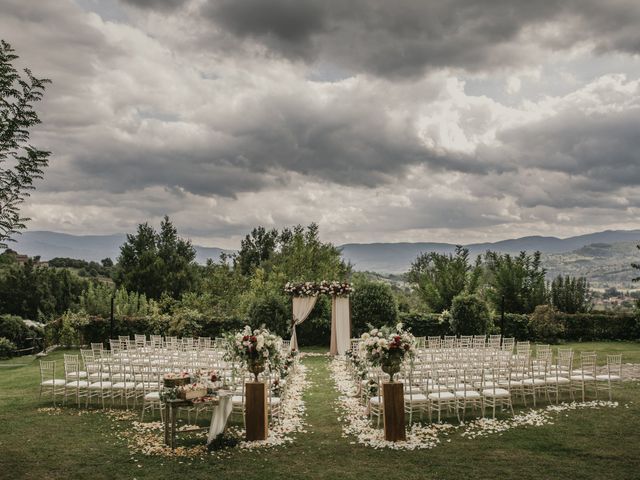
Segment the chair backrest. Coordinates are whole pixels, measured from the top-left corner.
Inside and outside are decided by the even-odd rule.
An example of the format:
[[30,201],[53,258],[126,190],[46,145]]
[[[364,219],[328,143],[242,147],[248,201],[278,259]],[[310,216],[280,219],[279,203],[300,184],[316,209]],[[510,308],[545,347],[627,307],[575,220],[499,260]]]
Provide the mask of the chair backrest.
[[427,338],[428,346],[430,349],[434,349],[441,348],[441,337],[439,336],[428,336]]
[[500,335],[490,335],[489,337],[488,344],[489,348],[496,349],[500,349],[502,336]]
[[485,348],[486,344],[486,337],[484,336],[473,336],[472,343],[473,348],[476,349],[480,349]]
[[515,342],[515,338],[513,337],[507,337],[502,339],[502,350],[510,352],[513,352]]
[[607,370],[609,375],[616,375],[620,377],[622,376],[622,354],[616,354],[612,355],[607,355]]
[[80,370],[80,364],[78,355],[64,354],[64,365],[65,377],[72,375],[74,375],[74,380],[78,380],[77,375]]
[[459,341],[459,346],[462,348],[468,348],[472,347],[473,343],[473,336],[462,336],[461,334]]
[[40,360],[40,365],[41,381],[43,382],[49,380],[55,379],[55,374],[56,362],[53,360]]
[[580,356],[581,368],[581,372],[584,377],[586,375],[595,376],[596,371],[597,355],[595,352],[581,352]]
[[443,348],[447,348],[449,349],[454,348],[456,344],[457,338],[456,336],[445,336],[444,339],[443,344]]

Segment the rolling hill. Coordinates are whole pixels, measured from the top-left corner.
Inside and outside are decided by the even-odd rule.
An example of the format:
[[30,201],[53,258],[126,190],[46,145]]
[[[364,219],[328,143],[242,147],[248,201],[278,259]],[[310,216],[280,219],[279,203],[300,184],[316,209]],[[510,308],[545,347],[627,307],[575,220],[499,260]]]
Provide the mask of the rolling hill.
[[[34,256],[38,255],[44,260],[49,260],[56,257],[66,257],[93,261],[97,261],[109,257],[115,260],[119,256],[120,246],[125,242],[126,234],[98,235],[86,235],[80,236],[47,231],[27,231],[15,238],[16,242],[12,242],[9,247],[23,254]],[[196,252],[196,262],[204,264],[208,258],[218,260],[221,253],[230,251],[212,247],[205,247],[194,245]]]
[[[543,253],[543,264],[548,271],[549,279],[559,274],[567,275],[586,276],[593,286],[622,286],[628,288],[636,273],[630,266],[631,262],[640,261],[640,253],[634,246],[640,242],[640,230],[624,231],[610,231],[612,230],[561,239],[554,237],[532,236],[489,243],[478,243],[466,245],[473,257],[489,250],[505,253],[517,254],[521,251],[532,252],[538,250]],[[40,255],[44,261],[56,257],[67,257],[98,261],[106,257],[117,258],[120,246],[125,240],[125,234],[79,236],[47,231],[28,231],[16,237],[17,242],[9,246],[13,249],[30,256]],[[392,274],[404,273],[410,268],[410,264],[422,252],[435,251],[441,253],[452,253],[456,245],[452,243],[426,243],[390,243],[346,244],[341,246],[343,258],[351,263],[355,270]],[[195,245],[198,263],[205,263],[208,258],[217,260],[222,252],[231,253],[233,251]]]

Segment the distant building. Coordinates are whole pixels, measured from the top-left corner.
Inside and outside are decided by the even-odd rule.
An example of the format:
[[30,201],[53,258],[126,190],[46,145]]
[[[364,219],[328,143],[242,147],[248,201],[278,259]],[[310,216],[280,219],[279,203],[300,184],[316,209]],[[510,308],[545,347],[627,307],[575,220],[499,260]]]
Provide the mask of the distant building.
[[[10,249],[6,249],[4,253],[12,256],[18,264],[23,265],[29,261],[30,257],[25,254],[20,254]],[[40,257],[38,256],[32,257],[34,265],[44,267],[48,267],[48,262],[44,261],[40,261]]]

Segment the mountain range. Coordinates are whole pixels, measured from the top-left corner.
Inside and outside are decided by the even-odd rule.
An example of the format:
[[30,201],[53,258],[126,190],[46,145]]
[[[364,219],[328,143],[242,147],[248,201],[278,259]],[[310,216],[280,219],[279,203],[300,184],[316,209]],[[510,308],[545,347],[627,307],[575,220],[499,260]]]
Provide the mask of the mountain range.
[[[48,231],[27,231],[15,237],[16,242],[10,242],[9,247],[19,253],[31,256],[39,255],[42,260],[49,260],[56,257],[64,257],[94,261],[99,261],[107,257],[115,260],[119,255],[121,246],[126,240],[126,234],[96,235],[73,235]],[[217,260],[222,252],[229,253],[233,252],[214,247],[205,247],[193,245],[196,250],[196,262],[204,264],[208,258]]]
[[[550,277],[559,274],[583,275],[597,285],[628,285],[635,272],[630,266],[631,262],[640,260],[640,254],[634,246],[640,242],[640,230],[609,230],[566,238],[531,236],[488,243],[476,243],[464,245],[470,252],[472,258],[489,250],[504,253],[517,254],[522,251],[532,252],[539,251],[543,253],[543,264],[548,271]],[[18,252],[32,256],[39,255],[44,261],[56,257],[66,257],[97,261],[107,257],[117,259],[120,247],[126,239],[125,234],[79,236],[47,231],[27,231],[17,237],[10,247]],[[355,270],[376,272],[384,274],[397,274],[406,272],[415,258],[422,252],[453,253],[456,245],[452,243],[425,243],[391,243],[347,244],[340,246],[343,258],[351,263]],[[221,253],[234,253],[220,248],[194,245],[199,263],[205,263],[207,259],[218,260]]]
[[[522,251],[532,252],[539,251],[544,254],[556,254],[574,251],[593,244],[612,244],[640,242],[640,230],[625,231],[621,230],[609,230],[561,239],[556,237],[532,236],[506,240],[490,243],[476,243],[464,245],[469,250],[472,258],[489,250],[504,253],[517,254]],[[342,245],[342,256],[353,264],[356,270],[363,270],[384,273],[399,273],[406,272],[419,254],[425,252],[451,253],[455,251],[455,244],[445,243],[373,243],[369,244],[348,244]]]

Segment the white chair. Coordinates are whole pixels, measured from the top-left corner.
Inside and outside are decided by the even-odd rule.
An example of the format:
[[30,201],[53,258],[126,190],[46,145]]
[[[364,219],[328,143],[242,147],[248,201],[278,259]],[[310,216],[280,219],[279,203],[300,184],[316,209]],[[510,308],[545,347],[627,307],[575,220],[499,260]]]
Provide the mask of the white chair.
[[163,413],[164,407],[161,398],[161,392],[163,388],[163,376],[152,376],[151,372],[148,377],[148,386],[144,388],[144,393],[142,402],[141,421],[143,421],[145,411],[149,410],[152,415],[155,409],[159,409],[161,421],[164,421]]
[[511,386],[511,373],[508,368],[506,370],[499,365],[491,370],[491,374],[490,381],[486,382],[482,390],[483,404],[483,417],[488,406],[492,409],[494,419],[496,412],[496,407],[506,407],[510,409],[513,416],[514,414],[510,388]]
[[605,373],[596,375],[596,394],[598,390],[608,391],[610,402],[612,399],[612,386],[619,384],[622,380],[622,357],[621,353],[616,355],[607,355],[607,364]]
[[60,395],[64,396],[66,381],[63,379],[59,379],[55,378],[56,362],[51,360],[40,360],[40,368],[41,380],[40,385],[39,400],[41,400],[44,395],[51,395],[53,404],[55,406],[56,396]]
[[448,378],[448,371],[433,369],[431,376],[431,387],[433,391],[427,395],[429,402],[429,417],[431,422],[432,420],[434,409],[438,414],[438,422],[441,422],[441,413],[446,410],[447,412],[454,410],[459,421],[457,406],[457,401],[455,395],[446,388],[442,388]]
[[462,409],[462,420],[464,421],[467,409],[470,405],[474,413],[477,407],[482,411],[482,397],[480,393],[474,389],[473,384],[474,379],[476,379],[478,375],[475,369],[463,369],[458,372],[459,377],[456,390],[453,392],[456,399],[456,408],[458,412]]
[[572,391],[581,391],[582,400],[584,403],[586,395],[586,391],[589,387],[593,388],[597,396],[596,370],[597,354],[594,352],[582,352],[580,358],[581,364],[580,369],[574,370],[571,375],[570,378],[572,385]]
[[63,404],[66,403],[67,398],[72,394],[76,399],[77,406],[80,407],[80,398],[86,398],[88,394],[87,390],[89,385],[87,380],[83,380],[82,373],[86,379],[86,372],[81,372],[78,357],[77,355],[65,355],[64,362],[65,378],[64,395]]
[[421,420],[425,411],[428,413],[429,407],[429,401],[421,386],[423,383],[420,377],[420,370],[414,371],[409,370],[400,381],[404,381],[404,403],[405,413],[409,413],[409,425],[413,424],[412,423],[414,411],[420,413]]
[[548,371],[546,379],[547,391],[549,395],[555,394],[556,403],[558,404],[562,391],[568,392],[573,399],[573,388],[572,390],[570,375],[572,370],[573,352],[569,349],[560,350],[559,348],[558,353],[557,361],[555,365],[551,365]]

